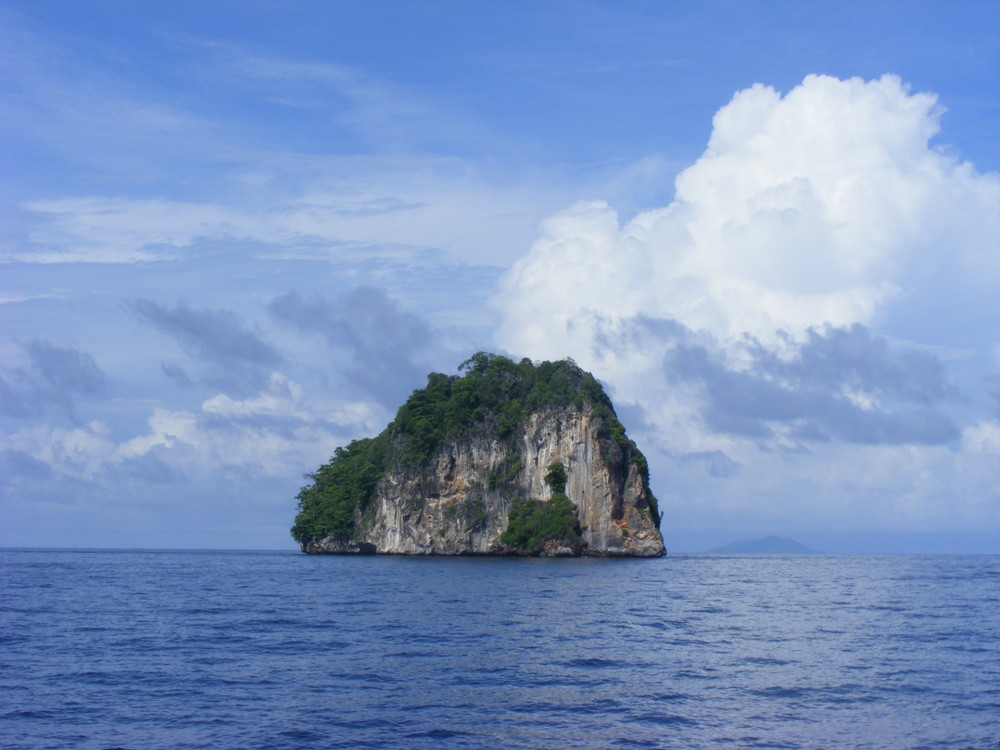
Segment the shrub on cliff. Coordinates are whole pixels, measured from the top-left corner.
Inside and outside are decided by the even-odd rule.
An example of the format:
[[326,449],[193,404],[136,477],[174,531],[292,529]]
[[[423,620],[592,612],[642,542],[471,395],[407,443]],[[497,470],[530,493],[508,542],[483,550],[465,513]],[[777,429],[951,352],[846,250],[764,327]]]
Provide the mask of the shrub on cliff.
[[520,549],[532,550],[541,546],[543,542],[549,539],[572,545],[580,541],[580,536],[576,529],[577,520],[572,503],[564,493],[557,493],[548,501],[544,501],[519,497],[513,501],[508,521],[508,527],[500,537],[501,542]]
[[503,543],[522,549],[535,549],[548,539],[571,545],[580,541],[575,508],[565,492],[568,477],[562,462],[554,462],[549,465],[545,480],[553,492],[550,501],[516,498],[513,503],[508,521],[508,527],[500,538]]
[[568,479],[565,468],[561,462],[557,461],[549,464],[545,480],[553,493],[565,493],[566,486]]

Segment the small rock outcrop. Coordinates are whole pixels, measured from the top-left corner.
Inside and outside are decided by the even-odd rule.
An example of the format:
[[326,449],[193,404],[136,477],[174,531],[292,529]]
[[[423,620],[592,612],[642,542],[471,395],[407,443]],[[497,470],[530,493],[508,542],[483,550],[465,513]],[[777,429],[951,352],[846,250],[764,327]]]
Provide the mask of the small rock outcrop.
[[350,554],[609,556],[655,557],[665,554],[656,499],[650,491],[646,460],[626,434],[599,382],[570,361],[531,363],[480,352],[461,366],[462,378],[431,373],[426,388],[413,392],[394,420],[378,437],[351,442],[309,478],[314,482],[299,492],[299,512],[291,532],[305,553]]

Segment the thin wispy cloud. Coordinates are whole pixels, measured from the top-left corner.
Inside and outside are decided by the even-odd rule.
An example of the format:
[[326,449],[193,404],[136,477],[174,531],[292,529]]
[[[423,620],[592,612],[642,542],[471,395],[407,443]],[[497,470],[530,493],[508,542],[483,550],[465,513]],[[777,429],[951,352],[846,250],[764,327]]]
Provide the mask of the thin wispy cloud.
[[933,407],[949,393],[940,362],[923,353],[890,351],[885,341],[871,335],[867,328],[857,324],[847,329],[810,330],[801,346],[789,341],[790,349],[780,356],[755,341],[745,341],[738,362],[732,362],[721,347],[713,350],[703,345],[679,343],[668,350],[663,360],[666,379],[694,384],[701,394],[700,416],[707,427],[715,431],[767,441],[780,434],[785,441],[811,443],[835,440],[865,444],[944,444],[957,438],[960,432],[950,418]]
[[24,344],[21,348],[28,362],[22,367],[0,367],[0,413],[20,419],[40,416],[55,408],[72,420],[76,421],[75,397],[102,397],[110,394],[113,383],[91,354],[72,347],[57,345],[45,339],[35,339]]
[[[294,291],[274,299],[269,305],[269,311],[278,320],[294,326],[303,331],[319,334],[333,350],[346,358],[340,369],[344,378],[357,391],[373,396],[389,408],[401,402],[412,388],[423,380],[426,367],[419,364],[430,346],[434,336],[427,322],[415,314],[404,311],[382,291],[369,287],[359,287],[334,300],[320,298],[306,299]],[[373,378],[371,373],[379,373],[379,377]]]
[[[172,309],[151,300],[133,300],[128,307],[136,317],[175,339],[180,345],[197,363],[206,367],[204,381],[222,388],[238,390],[261,387],[272,370],[284,360],[279,352],[258,333],[245,324],[235,312],[223,309],[194,309],[180,303]],[[163,372],[174,381],[184,382],[187,377],[182,368],[176,365],[166,364]]]

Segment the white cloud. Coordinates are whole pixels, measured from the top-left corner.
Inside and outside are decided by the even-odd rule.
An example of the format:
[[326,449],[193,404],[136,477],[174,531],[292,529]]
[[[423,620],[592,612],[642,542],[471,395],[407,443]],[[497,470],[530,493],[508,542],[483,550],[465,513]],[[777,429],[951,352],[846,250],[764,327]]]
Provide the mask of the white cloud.
[[169,449],[181,444],[196,446],[201,442],[198,437],[198,416],[192,413],[180,411],[171,411],[157,406],[147,421],[149,432],[145,435],[129,439],[120,445],[115,452],[118,457],[125,459],[142,456],[159,446]]
[[126,463],[151,456],[186,478],[226,475],[284,477],[294,476],[325,461],[336,446],[343,443],[346,434],[371,432],[381,427],[382,410],[362,402],[331,405],[306,401],[302,386],[282,373],[273,373],[264,391],[241,401],[221,393],[204,401],[196,412],[155,407],[147,420],[147,433],[116,442],[106,424],[96,421],[71,429],[41,425],[21,430],[6,438],[0,448],[17,451],[44,463],[58,476],[94,480],[110,477]]
[[110,437],[108,425],[95,419],[84,426],[69,429],[40,425],[23,430],[5,439],[5,448],[20,451],[50,466],[63,475],[81,479],[92,479],[108,461],[114,460],[115,446]]
[[269,378],[268,390],[254,397],[243,400],[236,400],[224,394],[219,394],[205,401],[202,405],[202,411],[208,414],[231,418],[241,418],[261,416],[267,416],[298,419],[310,419],[310,414],[301,410],[302,386],[280,373],[275,372]]
[[27,201],[20,205],[28,217],[27,240],[5,247],[2,260],[38,263],[130,263],[171,260],[184,256],[198,242],[242,241],[256,243],[255,253],[267,256],[354,259],[389,257],[415,263],[455,263],[507,265],[519,248],[529,243],[536,220],[569,198],[567,189],[542,186],[528,186],[486,176],[463,160],[439,158],[315,157],[306,165],[293,155],[259,154],[254,173],[233,179],[227,203],[93,195]]
[[879,446],[832,445],[820,456],[803,453],[764,453],[747,446],[734,447],[732,453],[742,464],[740,472],[731,478],[711,479],[699,468],[670,463],[668,472],[653,473],[654,487],[668,513],[663,531],[678,537],[673,528],[703,526],[710,528],[728,524],[802,532],[858,530],[920,532],[943,531],[982,532],[1000,524],[1000,498],[996,486],[996,456],[959,453],[944,446]]
[[505,278],[499,304],[505,317],[498,341],[510,350],[538,357],[564,353],[593,364],[594,326],[581,321],[589,314],[617,322],[638,314],[668,318],[727,340],[749,333],[772,342],[777,329],[800,335],[811,326],[869,324],[896,295],[914,292],[915,267],[947,264],[962,268],[963,276],[996,275],[1000,267],[995,245],[1000,234],[1000,181],[996,175],[977,175],[973,168],[927,145],[937,131],[940,110],[932,94],[911,94],[893,75],[869,82],[810,76],[784,97],[761,84],[740,92],[716,114],[710,144],[700,159],[676,178],[676,200],[665,208],[644,212],[622,226],[614,209],[601,202],[581,203],[545,222],[541,236]]
[[[494,301],[502,317],[496,342],[514,355],[543,359],[571,356],[610,385],[616,402],[635,417],[629,429],[667,477],[671,515],[695,519],[780,519],[803,526],[816,505],[823,522],[930,528],[955,514],[964,523],[997,522],[988,504],[997,501],[983,453],[994,450],[996,435],[991,422],[964,430],[945,410],[956,396],[943,362],[929,352],[957,341],[958,330],[986,353],[996,335],[968,321],[989,319],[1000,285],[1000,181],[930,144],[943,111],[932,94],[913,94],[893,75],[869,82],[811,75],[785,96],[760,84],[738,93],[716,114],[708,147],[699,159],[677,177],[674,202],[623,221],[603,200],[579,203],[545,221],[533,246],[508,272]],[[934,318],[939,338],[927,337],[915,313]],[[881,327],[889,320],[904,321],[884,334]],[[893,347],[886,336],[912,344]]]
[[[349,415],[306,400],[300,384],[283,374],[276,372],[271,375],[266,388],[255,396],[240,400],[220,393],[204,401],[198,412],[178,411],[156,408],[148,421],[149,432],[125,442],[116,451],[117,458],[132,458],[155,452],[164,460],[189,470],[213,471],[234,469],[256,475],[275,476],[292,476],[299,468],[323,461],[343,439],[333,433],[358,430],[357,416],[366,414],[354,406],[352,421],[338,422],[336,418]],[[199,466],[188,465],[192,461]]]
[[221,206],[173,201],[99,197],[84,197],[30,201],[23,206],[41,220],[28,235],[34,247],[9,253],[9,260],[42,263],[78,262],[127,263],[169,259],[200,237],[222,238],[247,237],[263,234],[263,227],[259,219]]
[[992,421],[981,421],[962,430],[962,444],[965,451],[971,453],[991,454],[1000,458],[1000,422]]

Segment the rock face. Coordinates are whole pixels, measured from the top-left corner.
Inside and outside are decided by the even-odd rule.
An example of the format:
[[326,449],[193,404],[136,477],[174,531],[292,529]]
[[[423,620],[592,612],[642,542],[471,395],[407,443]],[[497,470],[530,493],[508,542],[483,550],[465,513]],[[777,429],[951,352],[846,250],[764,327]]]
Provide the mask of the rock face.
[[[480,410],[485,416],[479,428],[458,436],[442,438],[419,462],[391,458],[402,453],[401,417],[382,435],[388,456],[368,501],[355,505],[349,531],[318,536],[293,530],[304,552],[344,554],[483,555],[525,554],[555,556],[659,556],[665,554],[656,502],[649,489],[645,460],[633,442],[627,439],[606,397],[589,399],[572,395],[530,409],[523,406],[506,431],[490,427],[492,410]],[[555,512],[557,498],[568,511],[562,528],[526,544],[511,541],[512,509],[519,503],[542,516]],[[307,511],[307,487],[300,494],[300,520]],[[503,361],[532,375],[531,364]],[[564,477],[556,484],[549,474],[556,465]],[[570,363],[565,366],[571,374],[589,377]],[[511,408],[500,402],[497,411]]]

